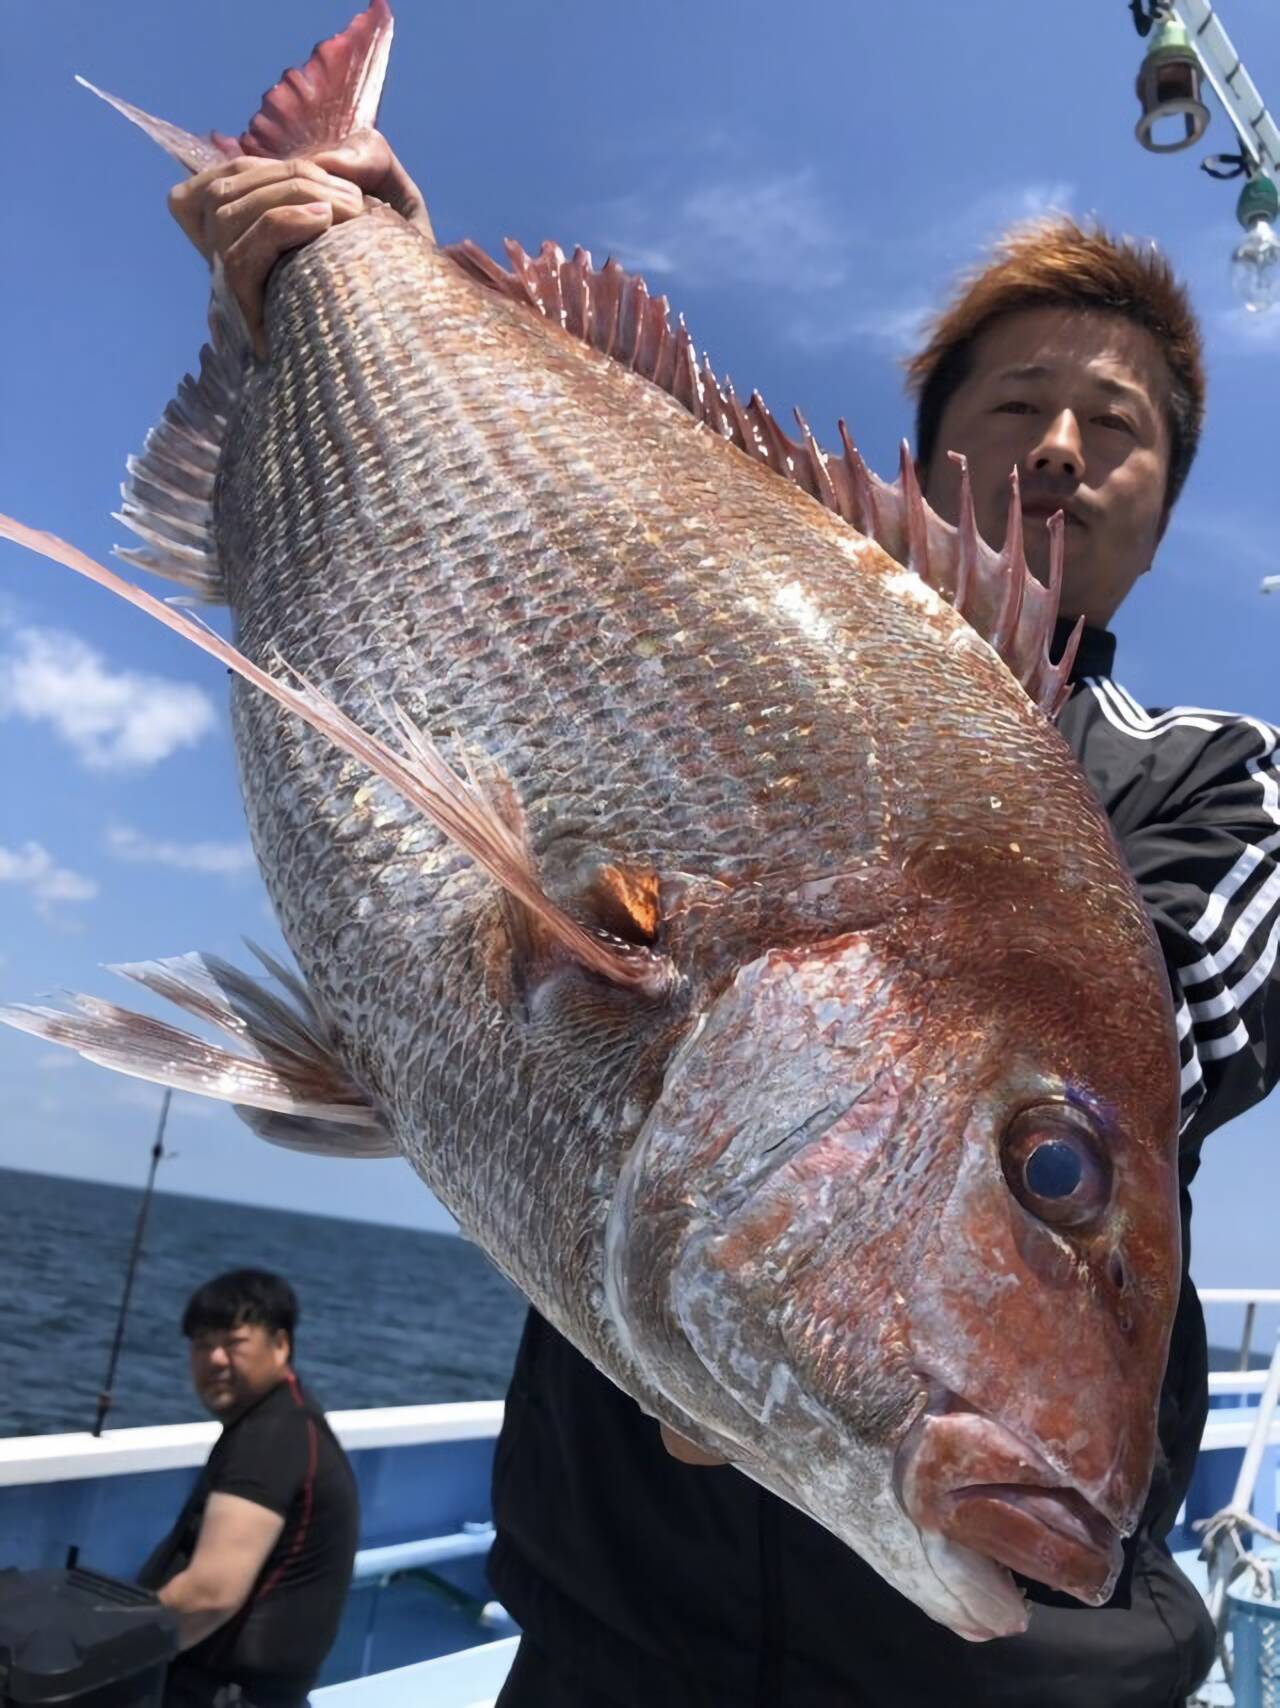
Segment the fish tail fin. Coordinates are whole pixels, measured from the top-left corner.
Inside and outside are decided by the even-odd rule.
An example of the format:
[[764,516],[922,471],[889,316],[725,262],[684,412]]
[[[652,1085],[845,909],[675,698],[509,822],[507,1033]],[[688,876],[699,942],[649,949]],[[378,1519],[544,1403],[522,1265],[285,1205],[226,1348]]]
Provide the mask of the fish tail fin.
[[193,954],[112,968],[231,1037],[242,1048],[229,1050],[157,1019],[86,994],[70,997],[72,1012],[27,1005],[0,1006],[0,1022],[73,1050],[96,1064],[175,1089],[231,1102],[240,1118],[271,1143],[333,1155],[370,1157],[399,1154],[382,1116],[338,1059],[321,1015],[301,982],[262,955],[266,968],[284,978],[294,1006],[272,993],[265,985],[215,956]]
[[184,130],[98,88],[82,77],[76,80],[138,126],[164,150],[194,173],[222,160],[242,155],[286,159],[333,147],[356,131],[374,127],[388,63],[394,24],[388,0],[373,0],[344,30],[317,45],[304,65],[287,71],[263,97],[258,110],[238,140],[214,131],[206,138]]
[[117,96],[101,89],[82,76],[76,75],[76,82],[109,105],[142,130],[167,153],[193,173],[241,153],[240,149],[228,139],[215,136],[202,137],[152,115]]

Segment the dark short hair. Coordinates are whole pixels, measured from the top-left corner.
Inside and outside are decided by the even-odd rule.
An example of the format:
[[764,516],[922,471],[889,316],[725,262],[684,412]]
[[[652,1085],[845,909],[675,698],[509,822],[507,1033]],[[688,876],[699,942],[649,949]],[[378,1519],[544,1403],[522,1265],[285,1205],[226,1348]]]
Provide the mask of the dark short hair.
[[1169,380],[1165,412],[1170,448],[1164,507],[1167,515],[1182,489],[1196,454],[1204,412],[1205,382],[1200,328],[1186,292],[1156,245],[1112,237],[1098,226],[1084,227],[1066,216],[1055,216],[1014,227],[999,241],[985,263],[962,279],[954,295],[930,325],[927,344],[907,361],[908,389],[916,399],[916,453],[926,470],[936,450],[942,415],[950,398],[969,376],[977,339],[996,321],[1025,308],[1060,307],[1115,314],[1147,329],[1161,350]]
[[282,1277],[264,1270],[245,1268],[224,1273],[205,1283],[193,1293],[184,1310],[181,1326],[183,1334],[189,1339],[207,1331],[225,1331],[247,1324],[261,1326],[273,1333],[285,1331],[292,1360],[299,1307],[293,1288]]

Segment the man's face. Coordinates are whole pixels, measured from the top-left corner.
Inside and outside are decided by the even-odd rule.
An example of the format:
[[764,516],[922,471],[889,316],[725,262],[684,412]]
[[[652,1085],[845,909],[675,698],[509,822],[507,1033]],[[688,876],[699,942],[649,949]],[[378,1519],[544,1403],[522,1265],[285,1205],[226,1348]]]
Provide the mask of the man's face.
[[192,1336],[189,1352],[192,1377],[197,1394],[208,1410],[225,1422],[247,1409],[280,1381],[289,1363],[289,1340],[285,1331],[272,1331],[260,1325],[244,1323],[225,1330],[205,1330]]
[[1047,580],[1049,554],[1046,519],[1061,508],[1065,518],[1065,562],[1061,612],[1103,627],[1151,561],[1161,534],[1170,446],[1164,408],[1170,379],[1158,345],[1145,329],[1116,314],[1047,306],[1017,311],[999,319],[978,338],[968,374],[944,407],[934,454],[922,477],[926,497],[943,517],[957,520],[960,471],[948,452],[962,453],[968,462],[979,532],[998,548],[1005,537],[1011,470],[1019,472],[1027,559],[1038,579]]

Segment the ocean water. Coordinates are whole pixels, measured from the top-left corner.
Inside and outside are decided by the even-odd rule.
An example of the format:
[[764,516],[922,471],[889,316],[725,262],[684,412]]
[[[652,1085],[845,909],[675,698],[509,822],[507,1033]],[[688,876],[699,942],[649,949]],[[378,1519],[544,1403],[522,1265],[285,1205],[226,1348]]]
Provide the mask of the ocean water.
[[[296,1361],[303,1379],[328,1409],[355,1409],[503,1396],[525,1313],[522,1300],[475,1247],[453,1236],[159,1193],[153,1197],[107,1427],[122,1427],[196,1420],[206,1416],[190,1388],[179,1322],[184,1304],[195,1287],[221,1270],[249,1265],[274,1269],[288,1278],[301,1299]],[[141,1195],[139,1190],[0,1169],[0,1436],[90,1429],[104,1378]],[[1237,1348],[1211,1348],[1212,1367],[1237,1368]],[[1260,1368],[1268,1359],[1256,1349],[1249,1364]]]
[[[273,1269],[289,1279],[300,1299],[296,1362],[303,1380],[328,1409],[348,1409],[502,1397],[525,1312],[520,1297],[476,1249],[458,1237],[157,1193],[153,1196],[107,1427],[191,1421],[206,1416],[191,1390],[179,1322],[187,1297],[199,1284],[222,1270],[246,1265]],[[141,1195],[137,1190],[0,1169],[0,1437],[91,1428],[104,1378]]]

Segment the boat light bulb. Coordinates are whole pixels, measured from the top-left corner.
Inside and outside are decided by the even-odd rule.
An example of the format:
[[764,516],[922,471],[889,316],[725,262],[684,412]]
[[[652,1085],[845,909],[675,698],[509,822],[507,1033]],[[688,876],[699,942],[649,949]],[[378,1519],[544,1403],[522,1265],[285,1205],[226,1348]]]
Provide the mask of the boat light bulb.
[[1280,239],[1274,226],[1280,211],[1280,197],[1272,180],[1263,173],[1256,173],[1242,190],[1237,209],[1237,218],[1247,234],[1231,254],[1232,283],[1245,308],[1251,312],[1263,312],[1280,302]]

